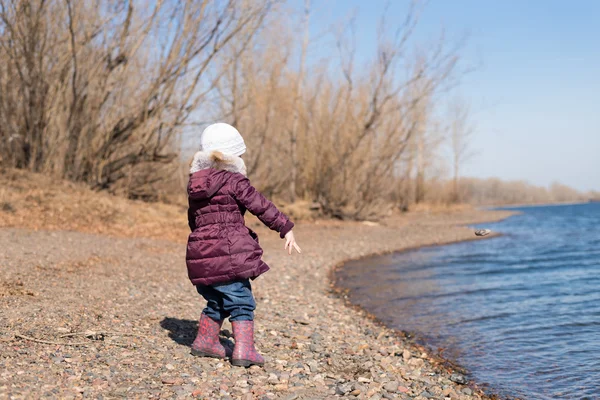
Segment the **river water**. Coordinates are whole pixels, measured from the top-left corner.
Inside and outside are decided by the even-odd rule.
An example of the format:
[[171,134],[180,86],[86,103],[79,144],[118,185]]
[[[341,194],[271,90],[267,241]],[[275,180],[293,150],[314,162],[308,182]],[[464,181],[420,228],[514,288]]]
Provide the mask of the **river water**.
[[466,367],[476,381],[489,387],[491,391],[505,396],[532,399],[600,399],[600,203],[519,208],[520,214],[498,223],[478,226],[491,228],[505,235],[490,239],[422,249],[350,262],[338,273],[339,285],[350,289],[350,301],[365,308],[391,327],[416,334],[435,349],[443,349],[443,355]]

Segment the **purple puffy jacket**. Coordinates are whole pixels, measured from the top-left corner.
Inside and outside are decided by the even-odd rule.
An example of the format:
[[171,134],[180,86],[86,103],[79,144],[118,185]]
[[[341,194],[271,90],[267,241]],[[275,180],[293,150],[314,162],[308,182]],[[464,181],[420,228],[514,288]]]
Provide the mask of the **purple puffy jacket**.
[[228,282],[240,279],[253,279],[270,269],[261,258],[263,253],[255,233],[245,226],[243,215],[247,209],[255,215],[269,228],[278,232],[282,238],[293,228],[294,224],[268,200],[252,186],[245,176],[245,167],[241,158],[225,156],[219,153],[208,153],[197,152],[190,170],[191,174],[188,185],[188,221],[191,231],[188,240],[186,258],[189,278],[194,285],[209,285]]

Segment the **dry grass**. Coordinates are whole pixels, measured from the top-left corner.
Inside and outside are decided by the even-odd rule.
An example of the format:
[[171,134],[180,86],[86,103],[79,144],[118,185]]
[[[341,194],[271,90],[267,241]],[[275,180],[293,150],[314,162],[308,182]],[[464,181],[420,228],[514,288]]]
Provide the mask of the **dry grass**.
[[19,281],[13,282],[0,281],[0,297],[11,296],[21,296],[25,295],[29,296],[33,296],[36,294],[31,291],[25,288],[23,282]]
[[69,230],[123,237],[138,237],[157,238],[180,242],[185,240],[189,231],[186,214],[186,204],[171,205],[130,200],[105,193],[92,191],[82,184],[76,184],[66,181],[54,180],[46,175],[30,173],[18,170],[8,169],[0,172],[0,227],[16,227],[37,230]]
[[473,206],[469,204],[462,203],[456,204],[445,203],[441,202],[435,203],[428,202],[430,203],[421,203],[415,204],[410,206],[410,211],[418,213],[447,213],[462,212],[466,211],[473,210]]
[[[67,230],[121,237],[153,238],[182,243],[186,240],[189,233],[187,222],[187,205],[182,202],[177,204],[151,203],[129,199],[91,190],[87,186],[67,181],[54,180],[43,174],[37,174],[15,169],[0,170],[0,227],[14,227],[35,230]],[[454,205],[422,203],[411,207],[409,213],[396,213],[377,220],[373,223],[395,226],[400,226],[434,216],[472,215],[477,213],[472,206],[464,204]],[[295,222],[301,221],[305,224],[323,225],[340,229],[352,229],[366,223],[325,219],[312,203],[301,201],[294,203],[277,206]],[[247,224],[256,231],[267,230],[256,217],[247,214]],[[144,248],[145,251],[161,254],[161,249]]]
[[[187,206],[184,196],[178,197],[179,203],[164,204],[160,202],[150,203],[138,200],[132,200],[102,192],[93,191],[85,185],[63,180],[56,180],[45,175],[14,169],[0,170],[0,227],[14,227],[35,230],[67,230],[121,237],[136,237],[160,239],[184,243],[190,230],[187,224]],[[295,221],[313,220],[318,217],[317,211],[311,210],[311,204],[306,202],[298,202],[293,204],[282,206],[281,210],[287,214]],[[264,227],[257,218],[247,214],[247,224],[257,231]],[[160,254],[161,249],[144,249]]]

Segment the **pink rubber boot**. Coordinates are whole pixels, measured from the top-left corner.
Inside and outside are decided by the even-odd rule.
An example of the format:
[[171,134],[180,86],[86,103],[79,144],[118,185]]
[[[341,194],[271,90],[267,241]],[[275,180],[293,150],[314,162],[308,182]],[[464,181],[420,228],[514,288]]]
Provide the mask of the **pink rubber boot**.
[[218,358],[227,358],[231,356],[231,349],[224,346],[221,343],[219,339],[219,334],[223,321],[216,321],[212,319],[204,314],[202,314],[199,323],[197,335],[191,347],[191,353],[196,356]]
[[231,363],[235,366],[239,366],[248,367],[252,365],[256,365],[260,366],[264,365],[264,359],[256,350],[254,344],[254,321],[232,321],[232,326],[235,343],[233,351]]

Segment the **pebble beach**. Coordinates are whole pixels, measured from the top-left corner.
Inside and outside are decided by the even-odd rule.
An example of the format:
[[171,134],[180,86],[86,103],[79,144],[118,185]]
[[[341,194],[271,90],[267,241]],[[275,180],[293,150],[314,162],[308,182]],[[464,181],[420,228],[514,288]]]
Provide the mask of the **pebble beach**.
[[[509,212],[472,210],[450,213],[420,213],[391,218],[380,223],[338,222],[330,221],[299,223],[294,231],[304,253],[290,256],[283,251],[283,241],[253,220],[248,225],[258,233],[270,271],[252,282],[256,301],[256,346],[266,359],[265,367],[233,368],[227,360],[196,358],[189,353],[204,303],[187,279],[185,264],[185,240],[118,237],[73,231],[46,231],[7,227],[0,230],[0,399],[56,398],[207,399],[424,399],[462,400],[494,398],[470,381],[467,372],[453,367],[424,347],[417,346],[401,332],[390,330],[346,301],[344,293],[333,285],[334,271],[347,260],[430,245],[477,239],[469,225],[506,218]],[[226,322],[221,333],[223,340],[231,340],[231,326]]]

